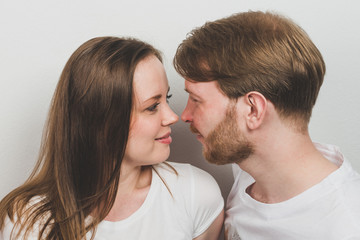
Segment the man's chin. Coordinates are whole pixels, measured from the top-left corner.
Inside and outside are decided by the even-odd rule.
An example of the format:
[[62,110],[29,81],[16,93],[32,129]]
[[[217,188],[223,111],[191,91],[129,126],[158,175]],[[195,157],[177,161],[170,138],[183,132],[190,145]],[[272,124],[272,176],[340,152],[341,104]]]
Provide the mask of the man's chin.
[[211,157],[208,151],[204,148],[203,149],[203,155],[207,162],[211,164],[220,165],[224,165],[228,163],[225,159],[225,161],[218,157],[217,158]]
[[252,154],[252,149],[250,148],[245,147],[241,150],[239,152],[233,153],[226,152],[222,151],[224,146],[210,146],[205,143],[207,142],[203,143],[202,153],[204,157],[209,163],[217,165],[223,165],[242,162],[248,159]]

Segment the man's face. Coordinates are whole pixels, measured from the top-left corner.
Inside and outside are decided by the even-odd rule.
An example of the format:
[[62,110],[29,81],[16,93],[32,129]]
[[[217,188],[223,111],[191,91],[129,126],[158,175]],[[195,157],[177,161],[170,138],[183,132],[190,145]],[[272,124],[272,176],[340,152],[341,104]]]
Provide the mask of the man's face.
[[253,145],[248,141],[246,137],[241,131],[238,126],[236,111],[236,107],[234,105],[228,107],[227,112],[225,117],[205,139],[205,145],[208,147],[203,149],[203,153],[206,159],[211,163],[221,165],[231,163],[239,163],[244,160],[248,158],[253,152]]
[[190,123],[190,127],[192,131],[196,134],[197,139],[204,145],[204,140],[213,129],[224,119],[228,105],[230,101],[228,97],[223,94],[219,89],[216,81],[206,82],[192,82],[185,80],[185,91],[189,92],[188,100],[187,104],[181,116],[181,119],[186,122]]
[[209,162],[217,164],[224,164],[232,162],[237,162],[248,157],[252,152],[252,148],[250,144],[239,130],[237,122],[235,103],[222,93],[219,88],[216,81],[206,82],[197,82],[185,81],[185,89],[189,94],[187,105],[182,114],[181,119],[186,122],[189,122],[191,131],[197,135],[197,139],[202,143],[204,156]]

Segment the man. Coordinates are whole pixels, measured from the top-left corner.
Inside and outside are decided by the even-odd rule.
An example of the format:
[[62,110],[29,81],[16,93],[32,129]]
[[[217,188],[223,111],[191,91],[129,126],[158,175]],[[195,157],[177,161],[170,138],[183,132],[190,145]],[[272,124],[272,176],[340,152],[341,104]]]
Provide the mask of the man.
[[220,164],[232,163],[235,181],[227,201],[225,228],[227,239],[317,239],[360,239],[360,176],[335,146],[313,143],[308,132],[308,125],[313,107],[325,74],[325,65],[320,52],[301,28],[289,19],[272,13],[248,12],[238,14],[212,22],[192,31],[179,47],[175,55],[174,64],[176,69],[185,79],[185,89],[189,94],[187,105],[181,117],[185,121],[190,123],[190,127],[202,144],[205,158],[211,163]]

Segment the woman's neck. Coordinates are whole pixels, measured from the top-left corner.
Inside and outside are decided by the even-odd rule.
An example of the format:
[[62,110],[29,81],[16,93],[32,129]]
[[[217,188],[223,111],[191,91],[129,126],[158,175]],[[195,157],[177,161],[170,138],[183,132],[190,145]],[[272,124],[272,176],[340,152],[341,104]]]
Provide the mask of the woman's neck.
[[141,207],[145,200],[149,191],[151,185],[152,175],[152,170],[151,166],[139,167],[131,167],[125,165],[121,167],[119,184],[116,198],[113,206],[105,220],[110,221],[119,221],[124,219],[130,216],[137,210]]

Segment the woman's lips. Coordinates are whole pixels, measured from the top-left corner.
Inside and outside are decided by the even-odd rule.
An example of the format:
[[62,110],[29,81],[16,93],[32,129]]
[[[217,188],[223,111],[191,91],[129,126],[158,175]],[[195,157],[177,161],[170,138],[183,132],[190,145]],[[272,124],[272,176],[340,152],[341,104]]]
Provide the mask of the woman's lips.
[[172,141],[172,139],[170,135],[170,132],[166,134],[162,137],[158,138],[155,139],[155,140],[161,143],[166,144],[170,144]]

